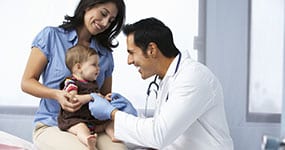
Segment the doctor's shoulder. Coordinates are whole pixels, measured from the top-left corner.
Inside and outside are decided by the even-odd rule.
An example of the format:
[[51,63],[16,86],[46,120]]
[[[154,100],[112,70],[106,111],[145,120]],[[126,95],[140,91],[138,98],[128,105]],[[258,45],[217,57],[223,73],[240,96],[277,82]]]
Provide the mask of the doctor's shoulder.
[[191,59],[187,59],[181,62],[181,68],[177,73],[176,79],[177,77],[179,81],[180,80],[182,80],[184,82],[191,84],[196,84],[201,85],[206,84],[206,85],[214,83],[216,84],[220,84],[220,82],[213,72],[206,66],[203,64],[195,60]]

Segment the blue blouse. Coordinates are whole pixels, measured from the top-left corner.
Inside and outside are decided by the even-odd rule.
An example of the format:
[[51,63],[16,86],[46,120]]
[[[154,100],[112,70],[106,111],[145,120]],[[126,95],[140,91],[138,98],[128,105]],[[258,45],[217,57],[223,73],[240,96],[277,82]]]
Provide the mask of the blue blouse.
[[[65,64],[65,54],[68,49],[73,46],[77,44],[78,40],[77,34],[75,30],[67,31],[62,28],[56,27],[46,27],[36,36],[32,44],[32,47],[36,47],[40,49],[44,54],[47,58],[48,62],[44,70],[41,75],[41,80],[42,84],[50,88],[59,89],[59,85],[66,77],[71,75],[71,73],[68,69]],[[40,102],[39,107],[35,115],[34,123],[40,122],[49,126],[57,126],[57,118],[60,108],[59,103],[55,100],[45,98],[41,98]],[[92,40],[90,46],[90,47],[95,49],[98,53],[100,58],[99,59],[100,72],[97,81],[99,87],[100,89],[106,77],[111,77],[114,68],[114,64],[112,52],[106,48],[102,46],[94,40]]]

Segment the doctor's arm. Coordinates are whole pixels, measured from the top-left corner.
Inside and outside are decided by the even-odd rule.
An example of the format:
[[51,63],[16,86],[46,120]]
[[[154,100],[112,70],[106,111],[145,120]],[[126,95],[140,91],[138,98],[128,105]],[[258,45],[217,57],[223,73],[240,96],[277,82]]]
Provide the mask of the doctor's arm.
[[189,77],[181,76],[177,80],[173,86],[170,86],[169,93],[168,101],[160,108],[160,112],[153,118],[140,118],[125,114],[119,111],[114,111],[112,114],[112,118],[115,119],[115,137],[121,140],[129,142],[135,144],[143,146],[161,149],[166,146],[172,143],[190,127],[207,109],[211,107],[212,103],[210,99],[211,94],[211,89],[207,83],[207,81],[203,81],[200,77],[196,78],[189,79]]
[[[115,130],[115,137],[120,140],[132,143],[137,145],[155,148],[162,148],[174,142],[176,138],[183,134],[207,109],[211,107],[212,103],[210,100],[211,93],[211,89],[205,80],[201,79],[202,75],[197,74],[195,78],[193,72],[192,76],[193,78],[189,79],[189,77],[181,76],[178,78],[174,86],[170,86],[169,93],[168,101],[160,108],[160,113],[153,118],[140,118],[120,111],[105,101],[103,101],[106,106],[102,106],[89,102],[89,108],[93,116],[98,118],[102,115],[102,111],[105,111],[105,119],[110,119],[114,120]],[[108,107],[108,108],[103,110],[101,109]],[[128,101],[123,99],[122,101]],[[104,110],[109,110],[107,112]],[[98,102],[102,100],[96,101]]]

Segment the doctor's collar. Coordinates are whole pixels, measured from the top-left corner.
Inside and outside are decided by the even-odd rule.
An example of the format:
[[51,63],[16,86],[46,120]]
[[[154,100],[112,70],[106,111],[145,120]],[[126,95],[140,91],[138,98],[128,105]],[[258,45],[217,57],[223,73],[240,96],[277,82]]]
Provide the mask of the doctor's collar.
[[163,78],[167,77],[168,76],[174,76],[178,70],[180,65],[182,55],[180,51],[177,56],[175,58],[171,63],[164,77]]

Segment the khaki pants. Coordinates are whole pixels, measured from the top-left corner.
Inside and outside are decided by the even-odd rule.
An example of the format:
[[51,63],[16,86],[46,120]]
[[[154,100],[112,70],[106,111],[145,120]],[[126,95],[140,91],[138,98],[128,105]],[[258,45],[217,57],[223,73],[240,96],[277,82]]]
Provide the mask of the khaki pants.
[[[51,127],[45,125],[41,123],[37,123],[33,134],[33,140],[36,148],[40,150],[86,150],[87,148],[84,144],[80,142],[78,138],[74,135],[70,133],[61,131],[58,127],[55,126]],[[112,142],[110,137],[107,134],[103,133],[99,133],[97,137],[97,143],[96,147],[100,150],[127,150],[127,147],[122,143],[116,143]]]

